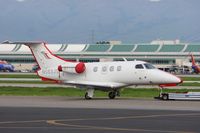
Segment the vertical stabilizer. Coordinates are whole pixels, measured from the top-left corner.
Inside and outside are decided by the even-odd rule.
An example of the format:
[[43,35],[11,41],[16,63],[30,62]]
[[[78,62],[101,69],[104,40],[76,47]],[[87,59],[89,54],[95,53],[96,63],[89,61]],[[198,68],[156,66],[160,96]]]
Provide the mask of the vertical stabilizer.
[[29,46],[30,50],[31,48],[32,53],[35,58],[35,59],[40,67],[41,68],[49,68],[53,67],[58,66],[65,63],[66,61],[62,59],[59,57],[58,57],[51,53],[51,52],[47,47],[45,43],[36,43],[34,44],[24,44],[28,46]]
[[36,61],[41,69],[45,69],[49,68],[56,67],[65,63],[67,62],[63,59],[53,54],[52,53],[48,48],[47,49],[46,43],[42,42],[12,42],[6,41],[3,43],[16,44],[23,44],[29,47]]
[[55,55],[47,48],[46,43],[42,42],[12,42],[6,41],[3,43],[12,44],[23,44],[29,47],[36,61],[40,68],[41,69],[48,69],[55,68],[58,70],[56,71],[62,72],[73,73],[80,74],[84,72],[86,68],[84,63],[80,62],[73,62],[67,61],[63,59],[58,56]]
[[190,54],[192,63],[192,66],[195,66],[196,64],[193,54]]

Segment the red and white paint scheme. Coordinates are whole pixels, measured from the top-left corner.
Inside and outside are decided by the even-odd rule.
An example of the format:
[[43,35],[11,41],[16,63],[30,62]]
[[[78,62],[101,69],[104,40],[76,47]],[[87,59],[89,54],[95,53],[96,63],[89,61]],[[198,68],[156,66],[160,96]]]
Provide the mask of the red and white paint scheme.
[[[46,43],[42,42],[11,42],[14,44],[23,44],[27,46],[31,49],[33,55],[40,68],[37,72],[41,78],[46,79],[58,81],[57,83],[60,83],[70,85],[74,85],[78,87],[86,89],[85,98],[90,99],[92,98],[95,90],[109,91],[108,95],[110,99],[114,99],[118,95],[121,88],[134,85],[157,85],[162,87],[165,86],[174,86],[182,82],[180,78],[160,70],[156,68],[152,65],[146,62],[142,61],[127,61],[105,62],[95,62],[91,63],[75,62],[67,61],[55,55],[47,48]],[[11,43],[7,41],[6,43]]]
[[194,73],[199,74],[200,72],[200,66],[196,64],[193,54],[190,54],[192,63],[192,69]]

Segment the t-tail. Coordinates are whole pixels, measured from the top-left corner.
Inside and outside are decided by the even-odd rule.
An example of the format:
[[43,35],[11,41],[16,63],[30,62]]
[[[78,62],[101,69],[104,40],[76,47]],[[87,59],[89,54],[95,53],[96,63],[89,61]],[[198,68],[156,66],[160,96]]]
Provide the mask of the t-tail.
[[195,66],[196,64],[193,54],[190,54],[191,58],[192,66]]
[[29,47],[36,61],[40,68],[41,69],[46,70],[51,68],[56,69],[61,72],[61,71],[69,73],[73,73],[78,74],[83,73],[85,70],[85,64],[81,62],[73,62],[67,61],[58,56],[54,55],[47,47],[45,42],[13,42],[5,41],[2,43],[11,44],[23,44]]
[[190,54],[191,58],[192,66],[193,71],[198,74],[199,72],[200,74],[200,67],[196,64],[193,54]]

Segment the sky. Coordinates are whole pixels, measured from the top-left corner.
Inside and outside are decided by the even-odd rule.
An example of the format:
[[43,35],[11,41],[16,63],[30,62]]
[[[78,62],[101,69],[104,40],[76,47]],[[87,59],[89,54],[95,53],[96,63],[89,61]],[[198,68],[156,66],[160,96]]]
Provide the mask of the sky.
[[45,41],[51,43],[90,43],[99,41],[120,40],[125,43],[134,43],[149,42],[156,39],[162,39],[166,40],[171,39],[179,39],[183,42],[200,42],[200,0],[0,0],[0,40],[27,41]]

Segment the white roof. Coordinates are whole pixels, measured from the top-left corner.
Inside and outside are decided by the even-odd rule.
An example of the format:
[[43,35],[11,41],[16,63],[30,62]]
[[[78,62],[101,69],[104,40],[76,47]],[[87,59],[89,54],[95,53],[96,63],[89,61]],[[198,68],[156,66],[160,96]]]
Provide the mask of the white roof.
[[86,46],[86,44],[68,44],[68,45],[64,52],[79,52],[83,51]]
[[62,46],[62,44],[48,44],[46,45],[50,51],[55,52],[59,51]]
[[[50,51],[55,52],[56,52],[61,48],[62,44],[47,44],[46,46],[48,47]],[[20,45],[22,46],[15,52],[22,52],[25,53],[23,52],[27,53],[31,53],[31,52],[28,46],[24,45]]]
[[22,45],[21,46],[16,52],[22,52],[31,53],[31,52],[28,46]]
[[0,44],[0,52],[11,52],[16,46],[16,44]]

